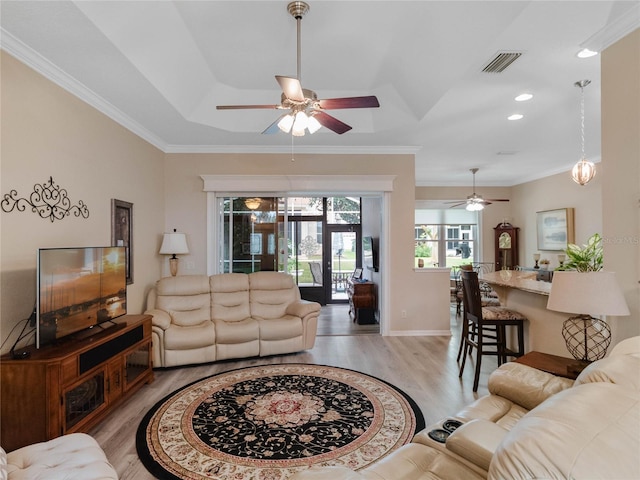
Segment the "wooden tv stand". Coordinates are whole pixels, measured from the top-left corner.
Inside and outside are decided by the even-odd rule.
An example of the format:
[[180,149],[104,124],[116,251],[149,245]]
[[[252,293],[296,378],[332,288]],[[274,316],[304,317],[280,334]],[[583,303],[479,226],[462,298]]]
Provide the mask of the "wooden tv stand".
[[153,381],[151,342],[151,315],[127,315],[114,320],[116,324],[83,339],[62,339],[59,343],[41,348],[28,347],[29,357],[22,359],[14,359],[9,355],[3,355],[0,359],[0,385],[2,426],[1,431],[1,443],[5,450],[10,451],[32,443],[44,441],[69,433],[86,432],[97,424],[123,400],[144,384]]

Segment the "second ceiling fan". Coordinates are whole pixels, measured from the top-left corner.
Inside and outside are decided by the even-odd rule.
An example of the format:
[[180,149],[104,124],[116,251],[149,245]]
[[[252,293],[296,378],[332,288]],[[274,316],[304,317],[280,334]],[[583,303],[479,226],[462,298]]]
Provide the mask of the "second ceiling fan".
[[485,199],[480,195],[476,194],[475,189],[475,175],[479,169],[477,168],[471,168],[470,170],[473,175],[473,193],[468,196],[466,200],[459,200],[447,202],[444,203],[454,203],[448,208],[454,208],[462,205],[466,205],[466,210],[471,211],[475,211],[482,210],[485,206],[489,205],[494,202],[506,202],[510,199]]
[[325,112],[325,110],[331,110],[353,108],[376,108],[380,106],[376,96],[367,96],[323,99],[319,99],[314,91],[302,88],[300,80],[301,76],[301,19],[309,10],[309,5],[301,1],[295,1],[288,4],[288,11],[297,21],[297,78],[277,75],[275,77],[282,90],[281,103],[273,105],[217,105],[217,110],[242,109],[273,109],[288,110],[261,133],[266,134],[276,133],[280,131],[297,136],[304,136],[305,132],[314,133],[323,126],[338,134],[342,134],[352,129],[352,127]]

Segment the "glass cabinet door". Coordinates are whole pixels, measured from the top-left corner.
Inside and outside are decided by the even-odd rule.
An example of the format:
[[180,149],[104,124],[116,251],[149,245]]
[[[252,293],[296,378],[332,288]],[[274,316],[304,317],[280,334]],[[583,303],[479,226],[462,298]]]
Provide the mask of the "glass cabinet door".
[[138,348],[125,356],[125,389],[144,373],[148,371],[151,367],[151,353],[150,349],[151,343],[143,344]]
[[65,426],[64,427],[66,433],[83,419],[102,406],[106,405],[105,398],[105,372],[102,370],[64,393]]

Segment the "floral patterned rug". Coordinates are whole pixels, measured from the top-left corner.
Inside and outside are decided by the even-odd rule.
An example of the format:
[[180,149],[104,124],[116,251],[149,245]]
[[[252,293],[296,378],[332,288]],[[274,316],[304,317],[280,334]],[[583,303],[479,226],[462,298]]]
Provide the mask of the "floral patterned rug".
[[138,454],[145,467],[159,479],[283,480],[313,465],[343,465],[355,469],[363,468],[410,441],[415,433],[424,427],[424,418],[414,402],[400,390],[374,377],[350,370],[327,366],[300,364],[279,364],[244,368],[211,376],[188,385],[164,398],[147,413],[138,429],[136,443]]

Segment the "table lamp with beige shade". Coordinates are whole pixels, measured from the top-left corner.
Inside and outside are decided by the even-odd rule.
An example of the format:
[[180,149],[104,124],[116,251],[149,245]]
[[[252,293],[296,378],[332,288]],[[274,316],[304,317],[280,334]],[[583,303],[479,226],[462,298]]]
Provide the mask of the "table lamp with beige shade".
[[171,276],[176,276],[178,269],[178,259],[176,255],[181,254],[188,254],[189,252],[186,239],[186,235],[183,233],[177,232],[175,228],[172,233],[164,233],[163,240],[159,253],[165,255],[172,255],[169,260]]
[[604,319],[594,317],[591,315],[606,316],[628,316],[630,312],[621,289],[613,272],[599,271],[595,272],[555,271],[553,278],[547,308],[555,311],[578,314],[563,321],[562,333],[569,351],[578,362],[575,368],[580,370],[590,362],[603,358],[611,341],[611,329]]

